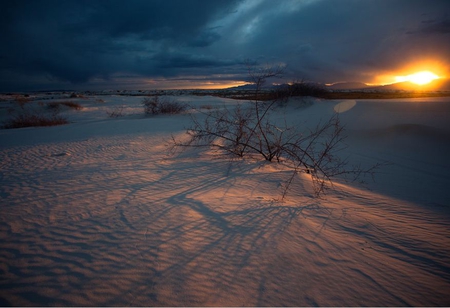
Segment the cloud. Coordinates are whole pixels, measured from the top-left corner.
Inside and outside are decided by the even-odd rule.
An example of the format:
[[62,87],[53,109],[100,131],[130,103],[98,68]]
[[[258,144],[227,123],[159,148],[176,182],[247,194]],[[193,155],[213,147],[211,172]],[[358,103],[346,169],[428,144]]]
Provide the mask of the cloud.
[[376,75],[424,58],[442,59],[447,62],[450,51],[450,23],[446,12],[450,12],[448,1],[435,0],[431,6],[428,0],[286,0],[282,1],[262,0],[218,1],[186,0],[130,0],[125,2],[120,0],[39,0],[0,1],[0,81],[14,82],[8,76],[24,76],[16,81],[22,83],[29,75],[31,80],[47,78],[49,84],[56,81],[83,85],[98,79],[106,80],[117,75],[172,78],[216,76],[234,76],[235,80],[246,80],[245,60],[249,59],[263,65],[269,63],[286,64],[286,79],[305,79],[323,82],[333,82],[354,80],[370,82]]
[[409,34],[449,34],[450,32],[450,22],[449,18],[444,20],[438,21],[434,20],[430,20],[422,21],[422,25],[416,30],[406,32]]
[[[0,49],[0,69],[14,68],[25,73],[47,74],[56,78],[76,83],[86,82],[94,76],[107,76],[119,70],[137,70],[134,64],[137,57],[159,53],[167,46],[177,48],[187,45],[202,47],[207,46],[220,37],[212,31],[204,29],[205,24],[232,5],[232,1],[129,1],[125,2],[110,0],[108,1],[20,1],[4,4],[1,16],[3,30],[0,37],[3,43]],[[201,66],[206,61],[197,61]]]
[[205,47],[210,45],[219,40],[220,40],[221,36],[221,35],[216,32],[212,29],[207,29],[207,30],[200,32],[189,44],[190,46],[197,47]]
[[185,75],[190,76],[204,76],[223,73],[225,70],[229,70],[238,65],[242,64],[242,62],[233,60],[219,59],[209,55],[188,53],[179,51],[163,51],[151,56],[137,58],[136,61],[134,70],[143,76],[152,77],[162,77],[166,78],[173,77],[177,77]]

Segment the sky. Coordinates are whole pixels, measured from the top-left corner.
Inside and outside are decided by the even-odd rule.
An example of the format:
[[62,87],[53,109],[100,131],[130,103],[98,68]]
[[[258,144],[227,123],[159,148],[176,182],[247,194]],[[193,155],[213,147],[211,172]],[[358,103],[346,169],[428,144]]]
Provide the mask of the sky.
[[389,83],[395,75],[412,73],[418,70],[431,70],[441,76],[450,76],[450,1],[446,0],[114,0],[1,0],[0,8],[0,92],[67,89],[90,90],[123,89],[215,88],[243,84],[249,81],[248,72],[264,67],[283,66],[282,78],[275,82],[310,81],[327,84],[341,82]]

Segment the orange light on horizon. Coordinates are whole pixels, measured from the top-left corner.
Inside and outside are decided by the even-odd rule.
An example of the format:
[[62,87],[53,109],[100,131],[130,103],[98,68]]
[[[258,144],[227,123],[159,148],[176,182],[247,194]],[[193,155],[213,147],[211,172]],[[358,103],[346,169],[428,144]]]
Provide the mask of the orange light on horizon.
[[400,68],[394,69],[389,73],[385,71],[384,74],[380,74],[376,76],[372,84],[387,85],[402,82],[407,82],[411,83],[411,86],[426,86],[435,80],[448,78],[450,71],[449,65],[444,61],[425,59]]
[[222,81],[218,80],[213,81],[203,80],[189,79],[188,78],[181,80],[159,79],[149,79],[145,81],[145,84],[150,86],[154,88],[165,90],[178,89],[196,89],[213,90],[217,90],[246,85],[249,82],[241,81],[232,81],[226,80]]
[[197,86],[198,89],[212,90],[215,89],[224,89],[232,87],[242,86],[248,84],[248,82],[238,81],[234,82],[205,82],[198,85]]
[[436,79],[439,79],[440,77],[432,72],[428,71],[422,71],[404,76],[395,76],[396,83],[397,82],[403,82],[408,81],[415,84],[419,85],[423,85],[427,84]]

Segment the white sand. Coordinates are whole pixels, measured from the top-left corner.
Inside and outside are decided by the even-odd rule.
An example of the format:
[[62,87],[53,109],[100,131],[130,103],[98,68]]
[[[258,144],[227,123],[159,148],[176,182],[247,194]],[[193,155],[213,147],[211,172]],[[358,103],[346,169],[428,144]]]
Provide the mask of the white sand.
[[[341,102],[312,100],[299,109],[293,101],[282,113],[290,120],[312,124],[338,111],[347,128],[349,148],[342,154],[365,166],[380,162],[391,163],[379,170],[374,182],[368,181],[366,185],[340,183],[323,198],[313,198],[310,181],[306,175],[297,178],[285,202],[280,202],[281,184],[290,173],[278,165],[248,160],[229,161],[204,150],[170,154],[166,146],[172,134],[180,137],[191,118],[187,115],[144,117],[139,97],[102,96],[104,103],[97,102],[98,96],[76,100],[85,107],[82,111],[64,110],[73,123],[58,127],[0,130],[0,192],[2,212],[0,220],[0,304],[78,306],[233,306],[438,306],[450,304],[450,98],[390,100],[362,100]],[[183,96],[177,98],[197,106],[232,106],[235,101],[210,97]],[[126,116],[115,119],[108,118],[106,111],[123,104]]]

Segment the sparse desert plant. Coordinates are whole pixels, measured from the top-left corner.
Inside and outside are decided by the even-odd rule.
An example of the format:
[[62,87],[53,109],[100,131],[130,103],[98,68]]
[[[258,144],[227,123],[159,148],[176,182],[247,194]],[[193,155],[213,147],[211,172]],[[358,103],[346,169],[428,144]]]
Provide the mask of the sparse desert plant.
[[46,104],[47,109],[52,110],[59,110],[61,106],[62,105],[58,102],[51,102]]
[[112,109],[107,111],[107,115],[111,118],[116,118],[124,116],[124,107],[122,104],[121,106],[117,106],[113,108]]
[[72,109],[79,110],[83,109],[83,108],[80,104],[73,102],[67,101],[68,102],[63,102],[59,103],[61,104]]
[[20,114],[15,116],[10,119],[4,124],[3,128],[7,129],[18,128],[40,126],[53,126],[66,124],[68,123],[67,119],[61,116],[52,116],[48,117],[40,114]]
[[325,192],[327,188],[333,185],[333,181],[338,177],[352,176],[352,180],[358,179],[361,175],[369,174],[373,175],[373,171],[378,165],[364,170],[357,166],[349,167],[347,159],[342,159],[337,153],[345,147],[344,141],[345,134],[337,113],[328,120],[322,123],[318,123],[314,128],[298,127],[287,124],[286,120],[281,124],[276,122],[270,116],[276,106],[283,100],[287,100],[291,96],[288,91],[271,101],[262,101],[258,99],[261,88],[266,79],[281,74],[281,68],[267,68],[259,72],[251,71],[250,76],[256,86],[255,95],[255,100],[249,103],[239,105],[233,110],[226,108],[203,114],[205,118],[201,121],[193,115],[193,124],[187,131],[188,141],[184,142],[173,140],[175,146],[216,148],[232,155],[258,157],[270,162],[274,161],[282,163],[292,169],[292,174],[285,182],[282,198],[285,197],[297,173],[304,172],[311,177],[315,193],[318,197]]
[[14,103],[18,105],[18,106],[22,108],[26,105],[25,104],[32,102],[31,101],[28,95],[17,95],[16,97],[15,95]]
[[79,98],[86,99],[86,96],[84,94],[80,93],[72,92],[69,96],[69,98]]
[[80,110],[84,108],[79,104],[74,102],[66,101],[68,102],[51,102],[47,104],[47,108],[53,110],[59,109],[61,105],[62,106],[65,106],[71,109]]
[[201,104],[200,109],[212,110],[213,108],[213,106],[209,104],[204,104],[206,105],[202,105]]
[[23,104],[19,103],[17,108],[10,109],[10,118],[6,121],[2,127],[6,129],[19,128],[25,127],[40,126],[51,126],[67,124],[69,122],[66,118],[59,115],[59,107],[51,109],[50,112],[45,108],[41,105],[34,106],[30,106],[30,104]]
[[143,99],[142,104],[144,107],[144,111],[146,115],[169,114],[178,114],[183,112],[187,109],[187,105],[178,102],[165,97],[161,98],[160,96],[156,95],[157,96],[147,97]]

